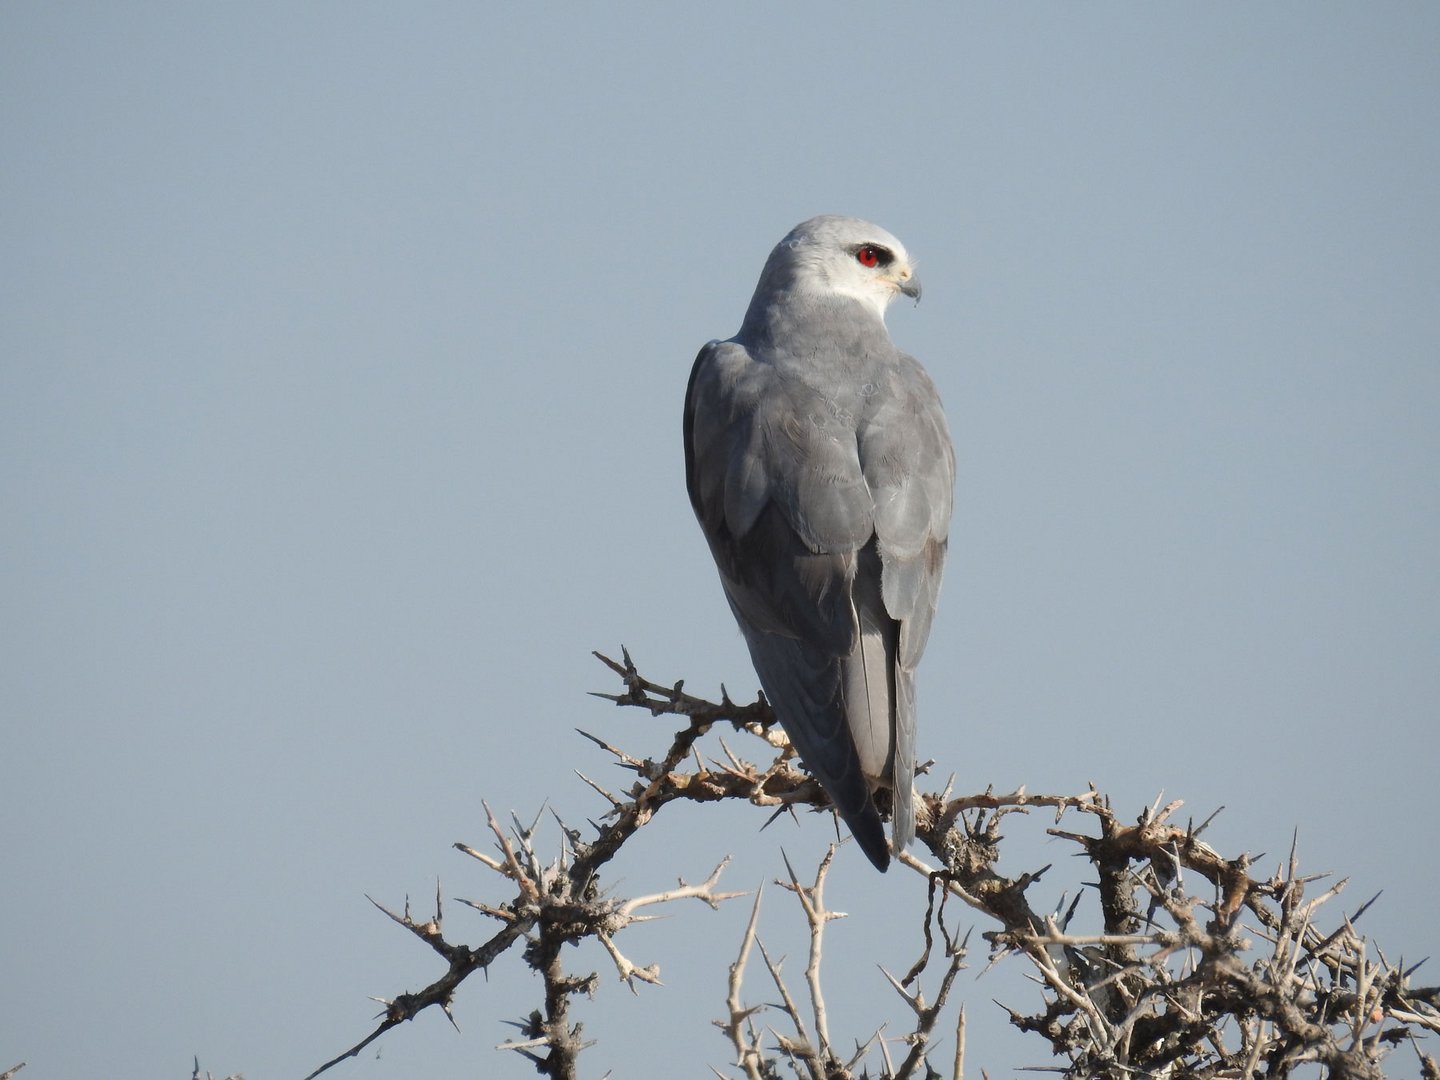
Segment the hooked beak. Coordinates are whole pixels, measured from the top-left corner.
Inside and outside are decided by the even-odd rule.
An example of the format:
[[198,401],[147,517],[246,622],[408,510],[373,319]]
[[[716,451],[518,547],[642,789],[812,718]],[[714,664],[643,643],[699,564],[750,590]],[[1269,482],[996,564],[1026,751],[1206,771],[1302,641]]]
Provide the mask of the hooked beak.
[[898,288],[901,293],[911,298],[918,304],[922,293],[922,287],[918,278],[912,274],[910,277],[897,283]]

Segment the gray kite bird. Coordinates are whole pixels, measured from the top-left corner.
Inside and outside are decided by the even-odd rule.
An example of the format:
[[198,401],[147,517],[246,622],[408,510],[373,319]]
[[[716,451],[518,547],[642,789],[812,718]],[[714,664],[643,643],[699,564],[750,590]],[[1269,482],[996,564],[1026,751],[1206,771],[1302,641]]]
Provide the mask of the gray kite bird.
[[883,872],[891,859],[873,792],[881,786],[893,790],[893,847],[899,852],[914,838],[915,672],[928,638],[941,582],[953,498],[954,454],[937,390],[920,363],[893,346],[884,322],[885,309],[898,293],[919,300],[920,285],[903,245],[886,231],[860,219],[826,215],[799,224],[770,253],[738,334],[702,347],[690,376],[683,419],[688,493],[765,693],[805,766],[817,777],[868,858]]

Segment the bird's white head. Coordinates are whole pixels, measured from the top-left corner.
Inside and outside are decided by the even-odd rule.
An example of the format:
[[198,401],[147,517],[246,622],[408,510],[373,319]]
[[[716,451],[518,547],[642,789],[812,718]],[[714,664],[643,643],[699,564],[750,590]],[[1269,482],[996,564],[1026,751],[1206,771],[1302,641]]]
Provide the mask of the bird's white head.
[[881,227],[860,219],[836,215],[819,215],[796,226],[772,251],[761,277],[761,288],[770,291],[786,291],[818,299],[837,296],[851,297],[872,309],[882,320],[889,303],[900,293],[918,300],[922,290],[911,259],[900,241]]

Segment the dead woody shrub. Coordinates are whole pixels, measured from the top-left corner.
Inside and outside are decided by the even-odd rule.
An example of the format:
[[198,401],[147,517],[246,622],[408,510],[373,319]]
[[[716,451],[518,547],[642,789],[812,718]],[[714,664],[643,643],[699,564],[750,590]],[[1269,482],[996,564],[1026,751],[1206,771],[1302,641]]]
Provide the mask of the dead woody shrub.
[[[824,887],[833,847],[806,884],[788,864],[780,886],[798,901],[810,932],[800,996],[759,940],[759,892],[727,983],[724,1018],[716,1022],[733,1050],[732,1075],[764,1080],[790,1072],[816,1079],[936,1077],[937,1042],[953,1035],[945,1063],[956,1080],[963,1076],[965,1010],[941,1024],[970,943],[955,927],[960,910],[979,922],[991,965],[1010,957],[1027,963],[1044,990],[1042,1011],[1009,1013],[1011,1024],[1046,1041],[1062,1078],[1282,1078],[1300,1074],[1374,1080],[1397,1047],[1412,1047],[1427,1080],[1440,1072],[1423,1039],[1440,1030],[1440,988],[1411,986],[1415,965],[1393,964],[1354,927],[1373,900],[1321,927],[1321,909],[1345,888],[1299,874],[1295,852],[1267,877],[1256,877],[1246,856],[1227,859],[1201,840],[1206,826],[1177,823],[1178,802],[1148,806],[1133,822],[1120,818],[1102,793],[955,795],[948,789],[924,795],[917,805],[917,844],[933,861],[903,852],[898,861],[923,879],[929,903],[917,936],[918,958],[901,977],[886,974],[914,1017],[909,1031],[836,1040],[829,1030],[822,974],[825,927],[837,915],[826,907]],[[461,983],[514,949],[544,979],[543,999],[499,1048],[524,1055],[544,1077],[573,1080],[586,1041],[571,1006],[598,986],[599,973],[573,974],[561,963],[564,945],[598,940],[626,985],[659,982],[659,965],[635,963],[616,944],[621,934],[661,905],[696,899],[712,907],[745,894],[720,890],[724,861],[702,882],[626,899],[606,892],[601,873],[629,839],[669,802],[741,800],[776,811],[828,805],[819,785],[800,767],[764,699],[745,705],[708,701],[642,677],[626,652],[621,663],[596,654],[625,683],[622,693],[598,695],[622,705],[687,720],[659,758],[636,756],[592,735],[586,735],[636,778],[619,794],[580,774],[609,806],[589,832],[559,822],[561,849],[548,855],[537,848],[537,822],[502,825],[486,807],[490,849],[455,845],[514,891],[502,902],[462,901],[499,924],[492,937],[476,945],[453,942],[444,934],[441,896],[427,918],[376,906],[438,953],[446,970],[424,989],[384,999],[381,1021],[362,1041],[314,1070],[312,1080],[431,1006],[448,1014]],[[1010,878],[999,871],[1000,823],[1041,808],[1054,812],[1049,834],[1075,845],[1093,873],[1098,905],[1081,903],[1083,892],[1052,910],[1037,910],[1026,894],[1051,866]],[[764,741],[770,764],[762,767],[743,759],[721,738],[703,757],[696,743],[719,724]],[[745,981],[757,951],[778,1004],[747,1004]],[[1080,915],[1098,907],[1098,924],[1081,927]],[[928,979],[933,1001],[919,988]]]

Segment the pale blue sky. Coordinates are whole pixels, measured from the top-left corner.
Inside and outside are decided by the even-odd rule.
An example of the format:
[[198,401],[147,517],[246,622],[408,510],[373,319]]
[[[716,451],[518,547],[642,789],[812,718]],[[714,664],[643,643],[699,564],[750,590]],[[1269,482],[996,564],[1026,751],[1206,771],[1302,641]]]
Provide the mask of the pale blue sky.
[[[530,817],[544,798],[574,823],[603,809],[572,774],[610,771],[575,725],[639,750],[659,749],[668,728],[584,696],[612,685],[588,652],[625,643],[652,677],[748,696],[756,685],[683,492],[678,414],[690,362],[703,341],[735,331],[768,248],[796,222],[821,211],[863,215],[891,229],[920,261],[926,302],[891,310],[893,336],[928,365],[947,403],[960,463],[949,572],[920,687],[922,752],[959,786],[1075,792],[1092,779],[1130,813],[1164,791],[1201,817],[1223,803],[1215,846],[1281,857],[1298,827],[1304,866],[1350,874],[1347,910],[1384,888],[1363,924],[1393,959],[1440,953],[1433,843],[1440,657],[1440,8],[1429,4],[971,5],[31,4],[0,13],[0,706],[3,728],[0,1069],[24,1058],[28,1077],[181,1077],[191,1063],[260,1080],[302,1075],[370,1030],[376,996],[422,986],[437,963],[363,899],[505,895],[448,845],[485,841],[480,801]],[[572,959],[606,978],[584,1020],[590,1075],[660,1076],[668,1058],[724,1066],[723,979],[746,914],[694,908],[621,941],[636,961],[662,960],[668,988],[629,995],[595,954]],[[646,892],[704,874],[729,850],[736,889],[818,858],[831,832],[819,816],[756,833],[762,810],[668,809],[615,866],[622,888]],[[833,876],[832,1032],[898,1013],[874,965],[908,963],[921,887],[846,850]],[[491,1050],[539,1000],[537,983],[510,958],[461,993],[458,1036],[438,1013],[391,1035],[337,1077],[530,1077],[530,1065]],[[1035,1004],[1014,962],[977,979],[963,976],[974,1073],[1045,1063],[1042,1045],[1011,1035],[990,998]],[[1038,822],[1014,827],[1016,870],[1056,861],[1054,894],[1086,876]],[[775,896],[764,935],[799,958],[794,915]],[[451,904],[454,935],[476,942],[490,927]]]

